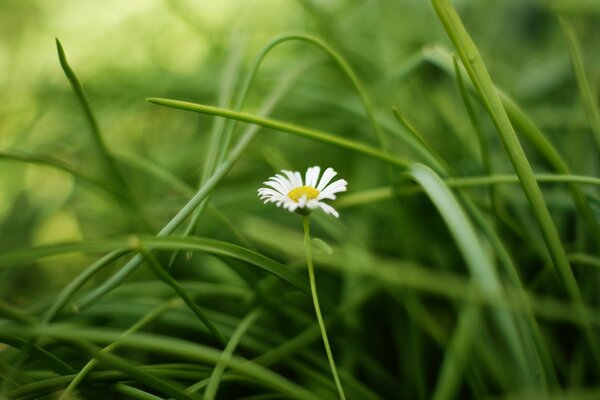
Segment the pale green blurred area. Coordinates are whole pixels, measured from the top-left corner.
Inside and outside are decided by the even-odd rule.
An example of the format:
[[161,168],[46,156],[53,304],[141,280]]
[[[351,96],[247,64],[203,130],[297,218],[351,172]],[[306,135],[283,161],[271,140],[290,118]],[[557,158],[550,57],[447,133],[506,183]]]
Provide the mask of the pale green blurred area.
[[[206,69],[219,70],[224,48],[234,32],[243,37],[247,32],[253,33],[245,40],[258,47],[274,34],[292,27],[302,28],[302,19],[298,17],[299,7],[291,3],[276,1],[179,2],[175,1],[107,1],[99,2],[54,0],[40,2],[26,1],[1,1],[0,6],[0,85],[2,89],[0,105],[0,149],[18,149],[34,153],[38,152],[66,160],[85,150],[89,137],[83,115],[58,62],[54,38],[59,38],[63,44],[69,61],[84,86],[110,149],[126,148],[137,138],[141,138],[150,130],[144,129],[157,109],[144,103],[145,97],[161,92],[173,82],[181,86],[189,85],[189,93],[215,90],[219,76],[203,73]],[[64,206],[74,188],[73,179],[67,174],[38,166],[2,161],[0,172],[0,220],[20,211],[17,202],[26,203],[46,214],[33,238],[34,243],[80,239],[82,235],[72,208]],[[180,126],[176,132],[164,133],[183,139],[193,131]],[[156,148],[173,159],[175,145]],[[86,158],[75,157],[70,160],[86,170]],[[3,232],[2,243],[11,242],[8,232]]]

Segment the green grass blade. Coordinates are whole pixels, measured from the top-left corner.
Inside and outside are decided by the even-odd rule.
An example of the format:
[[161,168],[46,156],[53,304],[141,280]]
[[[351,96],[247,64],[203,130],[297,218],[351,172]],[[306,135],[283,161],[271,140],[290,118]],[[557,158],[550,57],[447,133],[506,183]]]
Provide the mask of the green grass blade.
[[[255,252],[233,244],[208,238],[194,237],[179,238],[175,237],[154,238],[142,237],[132,237],[128,239],[111,239],[92,241],[59,244],[12,250],[0,254],[0,265],[5,266],[30,262],[49,256],[78,252],[88,253],[107,252],[118,250],[122,253],[128,251],[136,250],[140,244],[148,249],[173,250],[190,250],[209,253],[218,256],[228,257],[246,262],[278,277],[299,289],[308,293],[308,285],[306,281],[300,274],[286,266]],[[83,282],[114,258],[116,253],[111,257],[105,256],[102,263],[96,263],[94,268],[87,269],[85,277],[78,278],[77,284],[73,284],[72,289],[61,296],[61,301],[56,304],[63,304],[76,288],[80,287]],[[56,309],[61,308],[57,305]]]
[[60,64],[76,95],[83,109],[86,119],[91,127],[93,141],[100,156],[103,161],[107,171],[118,183],[120,190],[130,196],[125,180],[115,161],[105,145],[98,123],[81,84],[77,76],[68,63],[63,47],[60,41],[56,37],[56,45]]
[[[36,337],[43,336],[72,343],[114,368],[127,373],[134,372],[129,370],[132,365],[120,358],[107,354],[102,354],[99,348],[89,343],[109,344],[121,338],[121,343],[123,347],[134,349],[140,349],[159,354],[164,354],[199,363],[216,364],[222,356],[220,351],[210,347],[176,338],[160,336],[144,333],[134,333],[125,337],[121,337],[122,332],[108,329],[88,329],[66,325],[55,324],[51,326],[43,326],[33,329],[0,327],[0,333],[17,333],[24,337]],[[226,362],[228,368],[254,379],[256,383],[260,383],[279,391],[288,397],[300,400],[319,400],[317,396],[285,378],[255,363],[237,357],[233,357]],[[138,378],[146,384],[147,374],[143,376],[131,374],[132,378]],[[150,383],[158,383],[153,378]],[[176,392],[179,396],[179,388]]]
[[220,382],[228,361],[232,356],[242,337],[253,323],[261,316],[261,310],[257,309],[248,314],[240,323],[234,332],[226,346],[219,360],[216,364],[205,391],[204,397],[208,400],[212,400],[216,398]]
[[[495,88],[498,94],[508,116],[519,132],[529,139],[535,147],[543,156],[556,172],[567,175],[571,174],[570,169],[566,162],[550,142],[535,124],[518,105],[515,101],[499,89]],[[594,215],[583,193],[575,186],[570,186],[569,189],[579,212],[586,224],[592,236],[595,248],[600,251],[600,223]],[[440,68],[449,74],[453,73],[452,55],[446,50],[439,47],[426,50],[426,59]],[[471,81],[471,85],[470,89],[475,90]],[[481,96],[477,97],[481,100]]]
[[[419,164],[414,164],[409,173],[423,188],[440,213],[452,235],[465,260],[473,281],[476,286],[494,298],[502,299],[504,295],[501,282],[492,262],[485,253],[475,230],[457,201],[450,191],[439,177],[429,168]],[[535,384],[535,380],[530,372],[536,369],[525,356],[525,347],[521,341],[512,317],[509,313],[499,311],[495,314],[498,327],[504,335],[511,350],[511,354],[521,377],[530,385]],[[468,304],[461,319],[464,323],[464,330],[459,323],[458,342],[463,343],[470,340],[464,335],[474,334],[474,328],[478,325],[474,321],[475,315]],[[454,392],[450,389],[459,387],[456,382],[451,383],[446,380],[447,375],[457,380],[460,376],[454,372],[451,373],[442,369],[440,387],[444,398],[453,398]],[[458,369],[464,361],[458,361],[456,353],[451,352],[449,361],[444,363],[444,369]],[[463,344],[459,347],[464,348]]]
[[328,133],[316,130],[306,128],[280,121],[260,117],[252,114],[241,112],[210,106],[187,102],[175,100],[155,98],[148,98],[147,101],[156,104],[168,107],[234,119],[240,121],[258,125],[271,129],[311,139],[360,153],[386,162],[390,164],[405,168],[409,165],[409,162],[401,158],[396,157],[365,144]]
[[[580,290],[569,263],[556,228],[546,205],[540,189],[535,180],[532,169],[520,144],[499,96],[488,73],[482,58],[463,25],[458,15],[448,0],[432,0],[435,9],[456,49],[461,60],[465,66],[472,81],[496,127],[515,170],[519,178],[524,192],[530,204],[561,282],[569,295],[583,310],[583,302]],[[585,330],[585,335],[593,355],[596,364],[600,366],[600,348],[589,325]],[[580,317],[585,318],[583,312]]]
[[157,260],[157,259],[140,244],[137,249],[143,256],[156,276],[171,287],[177,294],[188,306],[192,311],[208,329],[215,338],[225,346],[227,345],[227,341],[223,335],[205,314],[205,312],[201,309],[187,292],[170,274]]
[[600,114],[584,69],[583,61],[579,42],[575,33],[569,22],[564,18],[560,19],[561,26],[566,37],[572,66],[579,89],[584,106],[588,119],[590,127],[598,149],[600,152]]
[[[177,302],[170,300],[159,306],[146,315],[123,333],[123,336],[133,333],[142,329],[153,322],[174,306]],[[91,360],[82,368],[68,385],[61,395],[59,400],[66,400],[71,398],[72,394],[81,381],[87,377],[98,363],[98,360],[94,358]],[[106,353],[116,350],[119,346],[119,340],[116,341],[102,349],[101,352]]]

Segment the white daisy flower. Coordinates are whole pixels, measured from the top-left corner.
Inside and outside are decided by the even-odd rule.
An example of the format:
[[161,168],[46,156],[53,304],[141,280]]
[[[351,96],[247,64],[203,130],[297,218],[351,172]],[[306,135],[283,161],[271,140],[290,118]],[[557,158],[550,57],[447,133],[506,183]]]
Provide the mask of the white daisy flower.
[[324,202],[325,199],[336,200],[336,193],[346,191],[347,182],[343,179],[337,180],[330,184],[329,183],[337,173],[331,168],[326,168],[319,182],[320,167],[315,166],[307,169],[304,184],[301,174],[297,172],[282,170],[283,174],[277,174],[264,183],[269,188],[262,188],[258,189],[258,195],[266,204],[271,202],[292,212],[297,212],[301,214],[309,214],[313,209],[320,208],[326,213],[332,215],[337,218],[339,214],[334,208]]

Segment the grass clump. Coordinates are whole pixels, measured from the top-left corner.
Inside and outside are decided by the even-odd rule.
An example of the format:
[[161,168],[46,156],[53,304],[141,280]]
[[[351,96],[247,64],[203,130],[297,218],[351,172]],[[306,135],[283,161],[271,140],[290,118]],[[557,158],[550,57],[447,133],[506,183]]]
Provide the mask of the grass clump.
[[[579,2],[524,3],[349,1],[264,2],[256,7],[170,2],[107,6],[113,13],[93,12],[81,4],[33,5],[5,2],[0,51],[10,55],[11,63],[0,63],[7,99],[0,109],[0,398],[255,399],[596,398],[600,393],[599,300],[600,230],[598,64],[598,8]],[[275,170],[303,171],[312,165],[331,166],[348,181],[348,191],[331,202],[338,219],[317,210],[304,218],[262,204],[255,192]],[[98,28],[93,35],[68,16],[84,13]],[[307,181],[296,194],[320,195]],[[39,22],[34,27],[18,23],[26,17]]]

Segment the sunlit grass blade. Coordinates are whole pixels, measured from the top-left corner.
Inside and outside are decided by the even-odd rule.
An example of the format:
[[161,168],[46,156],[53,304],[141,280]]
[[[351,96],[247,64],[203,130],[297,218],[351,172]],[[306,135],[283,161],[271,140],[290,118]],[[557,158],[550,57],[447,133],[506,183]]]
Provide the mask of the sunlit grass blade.
[[229,118],[248,123],[255,124],[271,129],[311,139],[346,149],[375,158],[400,167],[405,168],[409,165],[409,162],[401,158],[389,154],[368,145],[359,142],[321,131],[306,128],[280,121],[259,117],[255,115],[242,112],[238,112],[221,108],[182,101],[156,98],[148,98],[147,101],[163,106]]

